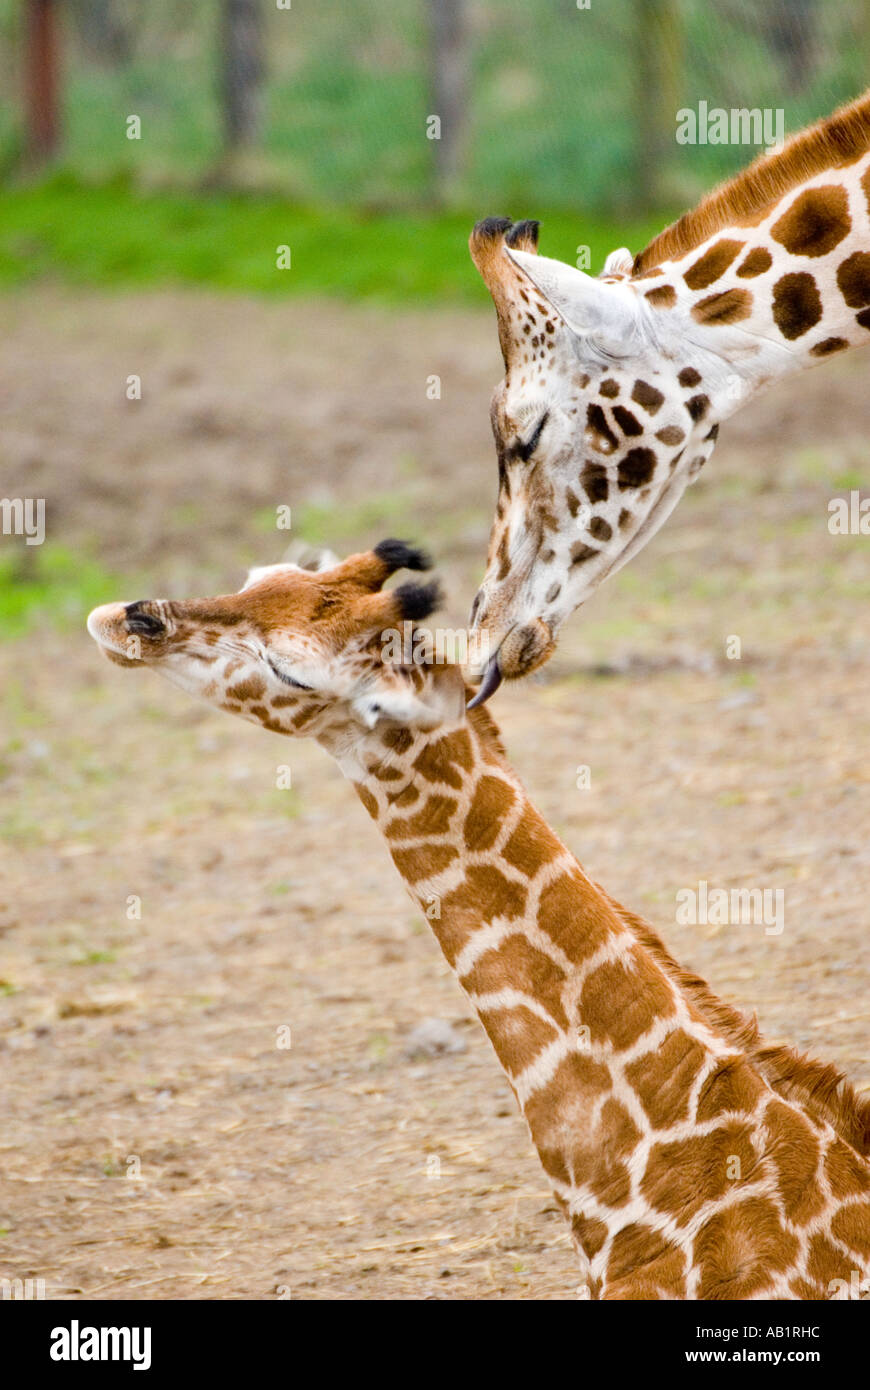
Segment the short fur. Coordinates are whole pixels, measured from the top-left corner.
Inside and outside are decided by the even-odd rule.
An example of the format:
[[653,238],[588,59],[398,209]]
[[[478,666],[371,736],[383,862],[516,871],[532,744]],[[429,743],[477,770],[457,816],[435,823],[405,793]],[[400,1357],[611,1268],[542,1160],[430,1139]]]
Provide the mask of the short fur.
[[680,990],[686,993],[711,1027],[744,1052],[750,1062],[779,1094],[802,1105],[819,1120],[826,1121],[859,1153],[870,1154],[870,1098],[860,1098],[847,1078],[832,1064],[824,1063],[800,1053],[788,1045],[771,1043],[761,1035],[755,1017],[749,1017],[716,996],[704,978],[685,969],[676,962],[653,927],[643,918],[621,905],[601,888],[613,908]]
[[760,156],[744,171],[715,189],[694,208],[664,230],[634,259],[633,275],[639,278],[664,262],[679,258],[705,242],[715,233],[760,212],[806,180],[829,169],[852,163],[870,148],[870,92],[790,139],[781,150]]

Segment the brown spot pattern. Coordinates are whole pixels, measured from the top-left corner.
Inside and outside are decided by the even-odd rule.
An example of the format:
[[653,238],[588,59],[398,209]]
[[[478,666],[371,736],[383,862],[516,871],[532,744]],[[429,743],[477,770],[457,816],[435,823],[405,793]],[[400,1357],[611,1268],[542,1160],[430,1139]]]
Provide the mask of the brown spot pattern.
[[693,1257],[701,1272],[697,1293],[698,1299],[748,1299],[764,1290],[771,1283],[771,1275],[785,1270],[797,1255],[798,1240],[783,1228],[773,1204],[763,1198],[754,1197],[728,1207],[710,1217],[702,1226],[694,1242]]
[[226,688],[226,693],[229,698],[241,702],[260,698],[266,690],[265,681],[260,677],[253,675]]
[[593,538],[605,544],[612,536],[612,526],[602,517],[594,517],[591,521],[589,527],[589,531]]
[[607,501],[609,486],[606,466],[590,460],[586,462],[580,478],[580,483],[591,503]]
[[780,278],[773,287],[773,320],[785,338],[792,341],[809,331],[822,317],[821,299],[814,277],[806,272],[787,274]]
[[834,336],[823,340],[810,349],[810,355],[817,357],[822,358],[844,349],[849,346],[848,340],[841,337]]
[[634,382],[631,399],[647,411],[650,415],[654,415],[661,406],[664,400],[663,393],[645,381],[639,379]]
[[756,1106],[763,1090],[763,1084],[742,1056],[723,1059],[717,1062],[703,1084],[698,1099],[696,1115],[700,1123],[714,1119],[726,1113],[746,1114],[752,1112]]
[[676,426],[667,426],[656,433],[656,438],[667,446],[676,446],[683,442],[685,438],[685,432],[680,428]]
[[575,1240],[590,1261],[603,1246],[608,1234],[608,1229],[605,1223],[594,1218],[575,1215],[572,1219],[571,1224],[572,1232]]
[[510,1076],[517,1076],[532,1063],[539,1052],[556,1040],[559,1035],[557,1029],[523,1004],[508,1008],[480,1009],[479,1016],[502,1065]]
[[470,850],[483,851],[489,849],[497,837],[503,816],[515,799],[515,792],[503,779],[488,775],[480,777],[464,825],[464,840]]
[[651,449],[644,447],[634,447],[628,451],[618,465],[618,485],[620,490],[633,489],[642,486],[650,481],[654,475],[656,463],[656,455]]
[[688,287],[695,290],[705,288],[716,281],[732,263],[744,246],[746,242],[729,239],[722,239],[709,248],[684,274],[684,279]]
[[391,850],[391,855],[400,874],[411,884],[434,876],[446,869],[457,856],[457,851],[448,845],[432,845],[402,850]]
[[463,729],[428,744],[418,756],[413,766],[427,781],[444,783],[459,790],[464,784],[463,773],[469,772],[473,765],[473,752],[470,737],[467,730]]
[[[682,1140],[654,1145],[650,1152],[640,1189],[655,1208],[674,1217],[680,1225],[686,1224],[705,1201],[720,1198],[737,1183],[746,1182],[756,1165],[756,1156],[751,1140],[751,1126],[746,1122],[732,1121],[706,1134],[694,1135]],[[739,1161],[740,1178],[729,1177],[729,1167],[735,1158]]]
[[843,261],[837,272],[837,283],[848,307],[857,309],[870,305],[870,253],[856,252]]
[[753,278],[769,270],[772,264],[772,256],[766,248],[757,247],[750,251],[735,273],[741,278]]
[[506,863],[525,873],[532,879],[544,865],[551,862],[562,850],[557,838],[540,816],[530,806],[526,806],[516,826],[503,847],[502,856]]
[[691,313],[696,322],[710,326],[726,325],[742,321],[751,315],[753,297],[750,291],[740,288],[734,288],[721,292],[706,296],[692,307]]
[[562,1002],[562,991],[566,975],[550,957],[530,943],[525,936],[516,933],[507,937],[498,947],[484,953],[460,982],[469,993],[479,994],[494,993],[506,987],[514,988],[529,994],[545,1007],[559,1027],[565,1029],[569,1026]]
[[540,892],[537,925],[563,952],[571,962],[577,964],[592,954],[603,944],[613,929],[612,922],[602,909],[597,900],[593,900],[581,919],[578,910],[578,889],[588,897],[589,887],[578,873],[564,873]]
[[700,1044],[680,1029],[675,1029],[658,1048],[626,1066],[626,1076],[656,1128],[666,1128],[688,1117],[689,1097],[692,1084],[704,1060],[705,1054]]
[[397,840],[446,835],[449,831],[451,818],[457,807],[457,800],[437,793],[429,796],[421,809],[415,814],[409,817],[398,817],[389,822],[385,832],[388,839]]
[[790,207],[771,227],[770,235],[791,254],[809,257],[818,257],[831,251],[848,233],[851,226],[846,189],[841,185],[837,184],[807,189],[796,198]]
[[658,286],[646,291],[645,297],[654,308],[671,308],[676,302],[676,293],[673,287],[669,285]]
[[605,962],[592,972],[584,983],[579,1008],[579,1022],[589,1025],[592,1042],[611,1042],[619,1051],[629,1047],[651,1027],[656,1018],[666,1018],[673,1014],[675,1006],[671,991],[664,977],[645,954],[637,949],[633,949],[617,960]]
[[619,442],[608,421],[602,407],[594,401],[587,406],[587,428],[593,437],[593,446],[605,452],[611,452]]
[[615,406],[612,411],[613,417],[625,436],[630,437],[639,435],[643,433],[643,427],[633,413],[623,406]]

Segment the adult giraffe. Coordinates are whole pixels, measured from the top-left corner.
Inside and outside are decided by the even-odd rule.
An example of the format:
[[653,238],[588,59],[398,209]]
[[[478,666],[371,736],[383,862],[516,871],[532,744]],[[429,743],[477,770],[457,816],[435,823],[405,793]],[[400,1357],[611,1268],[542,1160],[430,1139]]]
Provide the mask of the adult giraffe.
[[660,234],[635,259],[625,248],[609,255],[600,279],[536,254],[538,223],[488,219],[474,227],[470,252],[494,298],[506,375],[492,397],[492,420],[499,465],[499,492],[484,581],[473,605],[472,625],[488,634],[490,658],[476,700],[486,700],[503,677],[520,677],[549,659],[560,625],[602,582],[634,556],[659,529],[712,452],[721,423],[758,391],[791,373],[870,340],[870,92],[756,161]]
[[90,614],[88,628],[108,658],[125,667],[151,667],[190,693],[279,734],[313,737],[335,757],[384,837],[392,858],[468,996],[506,1072],[572,1233],[589,1297],[613,1299],[821,1299],[854,1295],[870,1273],[870,1107],[835,1069],[763,1040],[755,1026],[677,965],[653,930],[595,885],[531,804],[508,762],[488,710],[465,711],[467,688],[458,669],[424,657],[404,665],[387,658],[405,624],[427,617],[437,603],[437,586],[407,583],[385,591],[385,581],[399,568],[425,569],[427,558],[390,539],[319,574],[280,564],[253,572],[241,593],[185,602],[153,600],[103,605]]

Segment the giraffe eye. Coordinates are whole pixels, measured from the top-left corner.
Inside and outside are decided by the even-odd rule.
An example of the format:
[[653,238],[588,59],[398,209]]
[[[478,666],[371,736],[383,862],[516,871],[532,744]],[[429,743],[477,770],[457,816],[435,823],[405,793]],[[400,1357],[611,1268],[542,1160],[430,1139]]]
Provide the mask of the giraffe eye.
[[524,462],[529,461],[538,445],[549,417],[549,411],[545,411],[537,423],[531,435],[524,441],[518,441],[513,452]]
[[305,691],[311,691],[313,688],[302,683],[280,669],[271,661],[269,661],[270,670],[284,683],[292,687]]

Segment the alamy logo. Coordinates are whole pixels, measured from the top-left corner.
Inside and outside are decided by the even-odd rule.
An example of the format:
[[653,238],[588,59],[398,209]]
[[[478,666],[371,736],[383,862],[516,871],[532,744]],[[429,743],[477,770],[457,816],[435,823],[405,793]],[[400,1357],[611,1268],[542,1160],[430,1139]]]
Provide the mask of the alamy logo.
[[6,1301],[14,1300],[18,1301],[45,1300],[46,1287],[44,1278],[12,1279],[4,1277],[0,1279],[0,1298]]
[[19,498],[2,498],[0,502],[0,531],[5,535],[24,536],[28,545],[41,545],[45,537],[45,499]]
[[832,1300],[843,1301],[866,1300],[870,1299],[870,1279],[862,1278],[859,1271],[851,1270],[849,1282],[842,1278],[836,1278],[828,1283],[828,1292]]
[[436,628],[431,636],[426,629],[418,628],[411,621],[406,621],[399,627],[385,630],[381,636],[382,658],[386,663],[405,666],[420,664],[453,664],[485,667],[490,659],[489,632],[484,630],[469,633],[467,629]]
[[74,1319],[68,1327],[58,1326],[52,1329],[51,1336],[50,1357],[56,1361],[132,1361],[134,1370],[149,1370],[151,1365],[151,1327],[108,1327],[80,1326],[79,1321]]
[[767,108],[710,108],[705,100],[700,100],[697,111],[692,108],[682,108],[676,112],[676,140],[678,144],[745,145],[765,146],[768,150],[782,148],[785,136],[784,110]]
[[707,880],[700,880],[696,889],[682,889],[677,892],[675,922],[681,925],[764,925],[766,935],[772,936],[781,934],[784,926],[784,889],[739,889],[709,888]]
[[848,498],[832,498],[828,504],[828,530],[833,535],[857,535],[870,536],[870,496],[862,498],[858,489],[851,489]]

